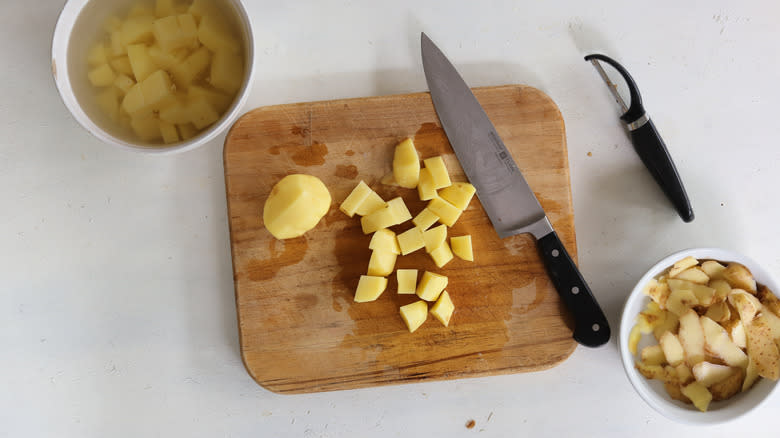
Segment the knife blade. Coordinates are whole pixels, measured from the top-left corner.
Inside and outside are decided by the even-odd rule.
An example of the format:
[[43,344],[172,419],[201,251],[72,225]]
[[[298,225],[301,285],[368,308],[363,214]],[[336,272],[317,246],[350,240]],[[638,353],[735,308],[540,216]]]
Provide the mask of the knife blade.
[[608,322],[584,279],[555,232],[540,204],[484,110],[459,73],[441,51],[426,35],[421,33],[421,46],[423,67],[435,109],[447,137],[467,177],[475,187],[477,195],[500,238],[505,238],[516,234],[531,233],[535,238],[547,271],[556,289],[575,321],[574,338],[580,344],[591,347],[605,344],[610,339],[610,330]]

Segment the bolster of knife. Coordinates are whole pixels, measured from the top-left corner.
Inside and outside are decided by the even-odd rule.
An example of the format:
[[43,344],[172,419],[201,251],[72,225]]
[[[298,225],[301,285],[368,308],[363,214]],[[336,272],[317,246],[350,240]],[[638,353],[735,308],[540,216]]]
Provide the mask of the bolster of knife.
[[685,222],[691,222],[695,217],[688,197],[678,172],[664,142],[652,122],[647,116],[643,115],[640,119],[628,124],[634,148],[645,165],[666,196],[672,203],[680,216]]

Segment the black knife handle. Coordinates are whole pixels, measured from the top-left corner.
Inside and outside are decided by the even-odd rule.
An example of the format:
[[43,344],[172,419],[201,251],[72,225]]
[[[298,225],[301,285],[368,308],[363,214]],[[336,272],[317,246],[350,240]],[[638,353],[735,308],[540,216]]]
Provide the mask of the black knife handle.
[[587,284],[560,240],[556,232],[552,231],[538,240],[538,245],[547,270],[555,287],[575,321],[574,338],[578,343],[590,347],[597,347],[608,342],[611,334],[608,322]]
[[635,150],[655,180],[672,203],[680,216],[686,222],[691,222],[695,217],[688,197],[678,172],[663,141],[651,120],[647,120],[642,126],[630,131],[630,133]]

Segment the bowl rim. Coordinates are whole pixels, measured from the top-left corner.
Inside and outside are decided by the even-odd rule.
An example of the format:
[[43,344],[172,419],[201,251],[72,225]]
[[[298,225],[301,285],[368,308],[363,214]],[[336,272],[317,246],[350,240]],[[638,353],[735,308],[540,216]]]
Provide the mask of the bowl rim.
[[643,377],[634,369],[635,358],[628,349],[628,335],[635,322],[636,313],[629,314],[629,309],[635,301],[644,298],[642,291],[645,284],[651,279],[684,257],[691,256],[697,258],[739,262],[748,267],[756,279],[761,279],[760,283],[764,284],[774,291],[779,287],[775,278],[752,258],[732,250],[714,247],[695,247],[681,250],[665,256],[652,265],[637,282],[626,299],[622,310],[618,340],[619,352],[625,373],[630,383],[643,400],[659,413],[672,420],[687,424],[711,425],[724,423],[735,420],[745,415],[766,403],[780,386],[775,382],[769,382],[772,386],[764,396],[750,406],[740,410],[732,410],[725,412],[714,412],[710,411],[703,413],[696,410],[688,410],[667,402],[662,402],[648,391],[638,380]]
[[61,10],[54,28],[51,47],[51,66],[54,83],[65,106],[81,127],[93,136],[105,143],[124,150],[154,155],[165,155],[179,153],[195,149],[209,142],[228,129],[241,113],[248,99],[255,78],[255,44],[252,23],[242,0],[227,0],[234,4],[237,15],[246,33],[245,65],[248,72],[231,108],[213,125],[193,138],[166,146],[149,146],[124,140],[109,133],[93,121],[81,107],[71,85],[67,55],[73,27],[85,6],[95,0],[67,0]]

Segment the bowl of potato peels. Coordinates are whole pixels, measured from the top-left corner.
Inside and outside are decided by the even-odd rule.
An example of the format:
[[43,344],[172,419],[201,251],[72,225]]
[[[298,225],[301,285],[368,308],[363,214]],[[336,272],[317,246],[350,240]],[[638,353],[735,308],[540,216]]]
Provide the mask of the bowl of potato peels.
[[627,376],[641,397],[658,412],[671,419],[692,424],[714,424],[738,418],[766,401],[775,389],[780,372],[780,301],[776,295],[780,288],[772,276],[754,261],[739,253],[719,248],[694,248],[669,255],[650,268],[634,287],[624,307],[619,334],[619,349]]

